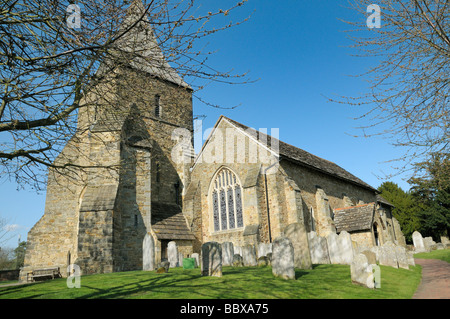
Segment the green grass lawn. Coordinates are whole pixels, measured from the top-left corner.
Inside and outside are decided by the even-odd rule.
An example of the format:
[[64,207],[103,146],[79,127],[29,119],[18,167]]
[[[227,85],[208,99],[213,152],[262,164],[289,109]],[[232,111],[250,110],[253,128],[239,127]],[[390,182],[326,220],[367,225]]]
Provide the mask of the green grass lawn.
[[427,259],[439,259],[450,263],[450,249],[447,249],[443,250],[435,250],[428,253],[419,253],[414,255],[414,258]]
[[223,267],[223,274],[222,278],[201,276],[199,268],[188,270],[180,268],[170,269],[169,273],[159,275],[155,272],[135,271],[106,274],[81,276],[81,288],[68,288],[64,278],[26,285],[7,287],[0,287],[0,299],[34,298],[55,299],[91,298],[170,299],[329,299],[406,299],[411,298],[420,282],[422,268],[418,265],[407,270],[381,266],[381,289],[369,289],[351,283],[350,274],[350,266],[344,265],[314,265],[313,270],[296,270],[296,280],[284,280],[273,276],[270,267],[245,267],[239,268]]

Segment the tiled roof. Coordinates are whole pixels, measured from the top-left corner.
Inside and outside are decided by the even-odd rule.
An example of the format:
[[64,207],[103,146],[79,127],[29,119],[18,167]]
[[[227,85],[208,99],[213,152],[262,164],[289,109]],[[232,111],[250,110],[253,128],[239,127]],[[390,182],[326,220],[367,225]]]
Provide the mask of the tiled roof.
[[352,182],[376,192],[378,191],[357,177],[347,171],[336,164],[330,161],[321,158],[301,149],[281,141],[247,126],[226,117],[221,116],[236,126],[248,132],[259,140],[266,141],[267,146],[271,146],[273,142],[279,142],[279,154],[280,156],[320,171],[329,175]]
[[348,207],[335,209],[334,212],[334,221],[337,233],[344,231],[350,232],[363,230],[367,230],[371,229],[374,213],[375,207],[375,203],[366,204]]
[[175,240],[194,240],[195,238],[191,231],[189,230],[184,216],[179,206],[175,204],[160,203],[156,202],[152,202],[151,207],[151,220],[152,228],[158,239]]
[[383,197],[381,195],[377,195],[376,198],[377,202],[393,207],[395,206]]

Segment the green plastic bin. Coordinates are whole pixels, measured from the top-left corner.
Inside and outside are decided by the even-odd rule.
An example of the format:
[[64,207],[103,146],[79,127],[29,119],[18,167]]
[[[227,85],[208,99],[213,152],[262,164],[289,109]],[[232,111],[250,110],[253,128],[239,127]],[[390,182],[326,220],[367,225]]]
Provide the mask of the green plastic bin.
[[195,258],[183,258],[183,269],[194,269],[195,267],[196,262]]

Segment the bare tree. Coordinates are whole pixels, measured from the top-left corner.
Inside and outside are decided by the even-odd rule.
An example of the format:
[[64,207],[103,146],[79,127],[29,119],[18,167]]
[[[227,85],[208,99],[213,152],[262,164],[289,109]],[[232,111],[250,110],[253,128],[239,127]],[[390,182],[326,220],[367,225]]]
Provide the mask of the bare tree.
[[399,174],[414,169],[412,164],[417,161],[427,160],[434,153],[449,153],[450,149],[450,75],[450,3],[446,0],[382,0],[374,2],[380,7],[381,26],[369,29],[370,16],[373,12],[369,6],[374,1],[349,0],[350,7],[358,13],[356,21],[346,21],[354,27],[348,33],[353,42],[352,47],[358,50],[358,56],[371,57],[379,63],[360,76],[369,81],[369,89],[367,93],[357,97],[345,97],[334,100],[345,104],[368,107],[368,111],[363,113],[358,119],[369,123],[359,127],[362,131],[362,136],[370,136],[381,135],[390,139],[393,145],[404,148],[404,156],[389,160],[398,161]]
[[[144,56],[139,44],[132,50],[122,42],[138,24],[149,24],[154,34],[165,60],[196,92],[210,81],[229,83],[243,83],[245,74],[234,74],[217,70],[207,63],[208,56],[213,53],[200,46],[202,39],[243,22],[224,22],[228,15],[247,1],[237,2],[228,8],[216,8],[205,11],[193,0],[104,1],[90,0],[79,1],[74,6],[71,1],[39,0],[2,0],[0,4],[0,118],[0,175],[14,179],[20,186],[28,183],[37,188],[42,186],[47,168],[77,168],[78,164],[67,161],[55,162],[56,156],[77,131],[77,117],[81,108],[87,107],[86,94],[106,83],[109,75],[118,65],[136,59],[144,61],[154,68],[164,68],[165,64],[161,66],[158,56]],[[132,13],[129,8],[138,5],[142,10]]]

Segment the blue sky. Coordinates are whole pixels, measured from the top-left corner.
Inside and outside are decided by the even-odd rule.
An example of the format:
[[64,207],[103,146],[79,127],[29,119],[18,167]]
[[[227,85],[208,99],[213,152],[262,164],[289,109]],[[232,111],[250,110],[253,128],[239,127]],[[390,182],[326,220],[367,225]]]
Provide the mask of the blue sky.
[[[202,98],[225,107],[241,105],[233,110],[212,108],[194,100],[194,114],[207,115],[202,124],[204,130],[211,128],[221,114],[256,129],[267,128],[269,133],[271,128],[279,128],[279,139],[337,164],[376,188],[385,180],[376,177],[393,172],[392,163],[385,162],[402,155],[403,150],[391,146],[388,140],[380,138],[356,138],[352,136],[361,133],[355,128],[368,122],[356,122],[353,118],[364,113],[366,109],[328,102],[326,97],[355,96],[365,92],[367,85],[363,78],[350,76],[363,73],[376,62],[372,59],[354,57],[355,51],[347,46],[351,44],[344,31],[351,29],[349,25],[338,19],[365,21],[366,17],[346,8],[346,1],[328,0],[307,1],[303,0],[251,0],[227,19],[235,21],[252,14],[248,22],[220,33],[209,39],[209,48],[219,50],[210,60],[210,65],[225,71],[232,69],[237,73],[250,72],[249,77],[257,82],[250,84],[237,85],[211,84],[199,93]],[[24,241],[29,230],[42,217],[45,206],[45,192],[38,194],[28,189],[17,191],[17,185],[4,180],[0,185],[0,216],[16,227],[13,239],[7,243],[15,248],[18,234]],[[405,181],[407,174],[390,179],[406,190],[410,187]],[[227,0],[219,3],[224,8],[233,1]],[[196,149],[202,143],[196,139]]]

